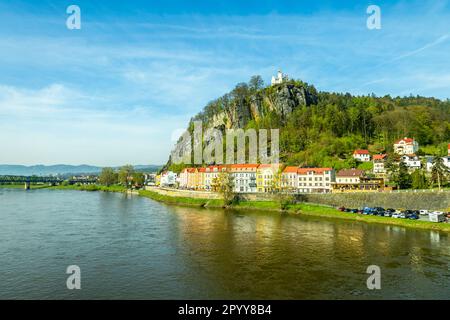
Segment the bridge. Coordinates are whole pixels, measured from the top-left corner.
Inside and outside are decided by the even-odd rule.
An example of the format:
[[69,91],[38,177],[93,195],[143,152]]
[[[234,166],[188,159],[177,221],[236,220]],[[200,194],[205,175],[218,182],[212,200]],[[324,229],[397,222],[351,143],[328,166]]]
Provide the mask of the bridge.
[[64,181],[67,181],[70,185],[78,183],[88,184],[97,182],[97,180],[92,178],[86,179],[63,179],[59,177],[55,177],[51,176],[50,177],[40,176],[0,176],[0,184],[24,184],[24,189],[29,190],[32,183],[35,184],[48,184],[53,186],[60,184]]

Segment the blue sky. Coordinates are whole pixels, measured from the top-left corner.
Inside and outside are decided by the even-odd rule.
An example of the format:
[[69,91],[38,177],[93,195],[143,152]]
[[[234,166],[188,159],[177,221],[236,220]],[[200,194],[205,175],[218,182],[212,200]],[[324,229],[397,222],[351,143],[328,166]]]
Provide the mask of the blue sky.
[[[0,163],[27,164],[54,164],[58,163],[107,165],[164,163],[174,143],[174,134],[185,127],[189,119],[209,101],[231,90],[236,83],[246,81],[254,74],[259,74],[267,81],[280,68],[290,76],[314,84],[319,90],[345,92],[356,94],[401,95],[417,94],[445,99],[450,98],[450,5],[448,1],[262,1],[210,1],[0,1]],[[371,3],[381,7],[382,27],[379,31],[366,28],[366,9]],[[76,3],[81,9],[81,30],[67,30],[66,25],[66,7]]]

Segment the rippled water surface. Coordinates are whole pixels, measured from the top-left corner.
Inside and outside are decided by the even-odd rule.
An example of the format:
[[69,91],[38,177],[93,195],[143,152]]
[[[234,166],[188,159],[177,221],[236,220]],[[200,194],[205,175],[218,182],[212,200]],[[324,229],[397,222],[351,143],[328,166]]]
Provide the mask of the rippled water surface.
[[[154,299],[272,299],[314,299],[409,298],[450,299],[450,242],[448,234],[431,231],[421,231],[397,227],[256,212],[248,213],[167,206],[145,198],[120,194],[93,192],[38,190],[25,191],[0,189],[0,299],[22,298],[53,299],[59,298]],[[81,290],[67,290],[66,285],[66,267],[77,264],[81,269]],[[366,268],[370,265],[378,265],[381,269],[381,290],[368,290]]]

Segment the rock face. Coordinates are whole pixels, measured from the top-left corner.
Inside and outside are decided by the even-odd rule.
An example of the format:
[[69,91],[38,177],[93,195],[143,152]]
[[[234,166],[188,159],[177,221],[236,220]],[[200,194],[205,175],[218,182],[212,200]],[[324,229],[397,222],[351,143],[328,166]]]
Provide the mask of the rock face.
[[[274,113],[280,116],[281,121],[286,121],[291,113],[297,108],[310,105],[317,103],[317,94],[305,85],[293,82],[288,82],[266,88],[255,92],[248,92],[246,96],[233,97],[226,99],[227,103],[222,103],[218,111],[208,115],[200,114],[195,118],[203,121],[203,132],[210,128],[218,129],[223,132],[227,129],[234,129],[245,128],[248,123],[253,120],[257,121],[270,113]],[[171,154],[183,154],[189,146],[186,141],[180,140],[176,145]],[[165,167],[167,168],[171,163],[170,158],[168,163]],[[215,103],[220,104],[220,98]]]

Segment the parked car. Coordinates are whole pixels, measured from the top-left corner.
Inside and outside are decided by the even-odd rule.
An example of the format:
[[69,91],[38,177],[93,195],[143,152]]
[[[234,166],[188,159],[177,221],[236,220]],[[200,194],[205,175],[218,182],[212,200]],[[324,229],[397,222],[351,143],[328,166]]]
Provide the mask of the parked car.
[[419,211],[419,214],[422,215],[428,215],[429,214],[428,210],[423,209]]
[[411,214],[406,218],[414,220],[419,219],[419,215],[418,215],[414,213],[412,214]]
[[443,212],[439,211],[434,211],[429,213],[429,221],[434,222],[445,222],[446,220],[445,214]]
[[405,219],[407,215],[406,212],[402,212],[399,214],[399,218],[401,218]]
[[385,216],[389,216],[390,217],[394,214],[396,210],[391,208],[387,208],[389,209],[386,209],[385,214]]
[[400,218],[400,213],[395,212],[392,214],[392,218]]
[[346,208],[344,207],[339,207],[338,210],[342,212],[344,212]]
[[351,212],[353,213],[357,213],[360,211],[357,209],[351,209]]

